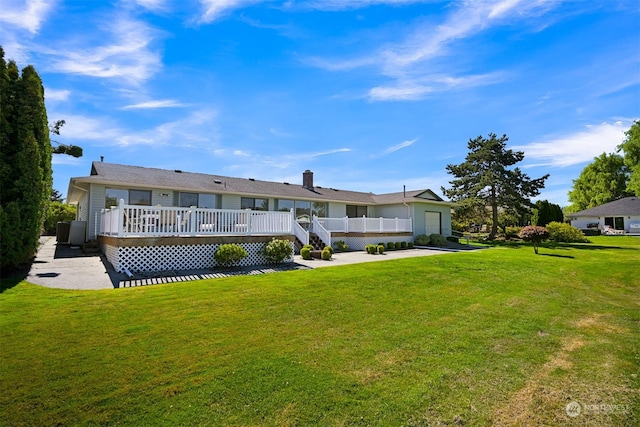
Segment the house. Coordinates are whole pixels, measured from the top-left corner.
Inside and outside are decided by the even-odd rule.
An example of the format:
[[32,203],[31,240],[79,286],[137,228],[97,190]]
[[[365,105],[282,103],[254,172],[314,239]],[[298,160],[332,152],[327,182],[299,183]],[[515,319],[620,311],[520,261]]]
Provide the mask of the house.
[[608,234],[618,234],[623,233],[640,234],[640,197],[633,196],[624,198],[611,202],[589,209],[567,215],[574,227],[585,230],[594,229],[598,229]]
[[307,170],[302,175],[302,184],[269,181],[115,164],[101,161],[92,163],[90,176],[71,178],[66,202],[77,205],[77,220],[86,226],[86,240],[98,239],[104,253],[117,270],[143,271],[152,270],[208,268],[212,266],[214,252],[218,245],[231,242],[243,245],[250,255],[246,265],[264,263],[259,251],[265,243],[275,237],[291,240],[292,244],[331,245],[341,239],[353,249],[363,249],[366,244],[393,241],[412,241],[416,235],[436,233],[447,236],[451,234],[451,203],[444,200],[428,189],[376,195],[377,194],[321,187],[314,184],[313,172]]

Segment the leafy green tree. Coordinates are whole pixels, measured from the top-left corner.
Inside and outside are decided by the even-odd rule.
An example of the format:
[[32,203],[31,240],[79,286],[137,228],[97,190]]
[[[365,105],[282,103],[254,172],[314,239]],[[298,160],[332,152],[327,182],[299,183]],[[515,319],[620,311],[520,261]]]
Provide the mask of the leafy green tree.
[[635,120],[629,131],[625,132],[626,138],[622,144],[618,146],[618,152],[623,151],[624,153],[624,163],[629,169],[630,174],[626,189],[628,193],[640,196],[640,121]]
[[453,186],[448,189],[442,187],[443,193],[452,200],[459,203],[463,206],[482,204],[491,208],[492,228],[488,238],[493,239],[497,234],[499,208],[525,213],[532,205],[530,198],[539,194],[539,190],[543,187],[548,174],[540,178],[532,179],[517,167],[509,168],[524,159],[524,152],[506,149],[507,135],[498,138],[493,132],[488,139],[480,136],[468,142],[469,151],[464,162],[458,165],[448,164],[446,170],[456,178],[449,182]]
[[49,203],[47,215],[44,222],[43,230],[45,235],[55,235],[57,231],[57,222],[67,222],[75,220],[77,207],[74,205],[65,204],[59,201],[53,201]]
[[583,169],[578,179],[573,180],[573,187],[569,194],[569,199],[575,212],[595,207],[630,195],[626,190],[628,178],[628,169],[624,162],[623,157],[614,153],[610,154],[603,153]]
[[39,75],[32,66],[28,66],[20,73],[14,61],[4,61],[4,52],[0,46],[0,186],[2,190],[0,194],[0,269],[13,268],[28,262],[35,253],[49,198],[51,194],[52,174],[51,161],[52,149],[49,138],[49,131],[44,100],[44,89]]
[[542,226],[542,227],[546,226],[549,222],[563,222],[564,218],[563,214],[562,209],[559,205],[551,203],[547,200],[540,200],[535,203],[536,206],[533,212],[532,220],[531,221],[533,225]]

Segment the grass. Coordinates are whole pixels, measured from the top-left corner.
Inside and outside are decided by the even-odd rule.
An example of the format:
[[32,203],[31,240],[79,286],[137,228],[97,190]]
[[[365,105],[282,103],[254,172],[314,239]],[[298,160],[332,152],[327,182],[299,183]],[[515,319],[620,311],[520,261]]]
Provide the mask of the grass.
[[[69,291],[49,289],[21,282],[0,294],[0,345],[3,357],[0,372],[0,425],[228,425],[237,426],[352,425],[397,426],[440,425],[635,425],[639,424],[640,304],[640,238],[598,237],[591,244],[542,247],[537,257],[530,246],[514,245],[479,251],[292,272],[103,291]],[[564,408],[573,400],[584,406],[580,416],[569,418]]]

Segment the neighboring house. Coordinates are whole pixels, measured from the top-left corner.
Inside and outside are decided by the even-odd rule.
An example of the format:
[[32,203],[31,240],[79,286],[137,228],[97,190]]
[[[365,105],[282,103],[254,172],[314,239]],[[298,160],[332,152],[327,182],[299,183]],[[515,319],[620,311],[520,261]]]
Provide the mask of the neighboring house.
[[624,198],[589,209],[566,215],[571,222],[571,225],[580,229],[599,229],[604,232],[611,234],[616,234],[621,233],[640,234],[640,198],[633,196]]
[[[117,270],[151,270],[197,268],[209,263],[210,253],[221,243],[233,242],[245,245],[254,244],[251,263],[260,262],[257,247],[274,237],[286,238],[293,242],[330,245],[341,239],[354,249],[363,249],[365,244],[392,241],[411,241],[415,235],[437,233],[447,236],[451,234],[451,203],[444,201],[429,189],[379,195],[317,186],[313,183],[313,173],[307,170],[302,175],[302,184],[263,181],[251,178],[240,178],[106,163],[93,161],[90,176],[71,178],[67,195],[67,202],[78,206],[77,220],[86,225],[86,240],[99,239],[104,252]],[[174,263],[167,259],[165,252],[175,252],[173,258],[194,257],[193,245],[208,245],[203,262]],[[139,252],[138,261],[122,261],[122,252]],[[156,262],[147,258],[159,258]]]

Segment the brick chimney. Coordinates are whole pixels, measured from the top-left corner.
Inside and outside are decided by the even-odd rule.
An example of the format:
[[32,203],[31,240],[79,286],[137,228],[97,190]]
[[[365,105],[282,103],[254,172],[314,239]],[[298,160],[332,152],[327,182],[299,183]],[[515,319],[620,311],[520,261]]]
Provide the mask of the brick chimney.
[[303,188],[312,189],[314,188],[313,179],[313,172],[307,169],[303,174]]

